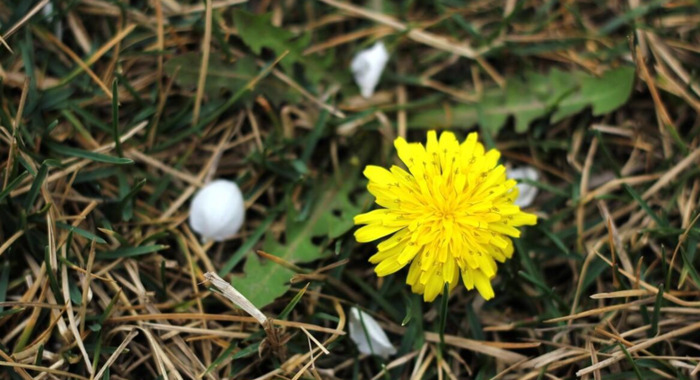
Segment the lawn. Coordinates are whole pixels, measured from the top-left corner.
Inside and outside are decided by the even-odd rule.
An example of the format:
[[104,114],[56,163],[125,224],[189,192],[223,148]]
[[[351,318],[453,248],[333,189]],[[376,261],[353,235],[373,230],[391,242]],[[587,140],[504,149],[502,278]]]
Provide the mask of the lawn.
[[[691,0],[534,1],[158,0],[9,0],[0,6],[0,379],[696,379],[700,371],[700,206],[700,4]],[[243,198],[227,186],[193,203],[197,192],[220,179],[236,183]],[[536,196],[526,202],[512,193],[519,168],[531,174],[516,186]],[[204,223],[209,212],[225,222],[221,228]],[[438,211],[421,219],[424,205]],[[391,253],[396,240],[404,256]]]

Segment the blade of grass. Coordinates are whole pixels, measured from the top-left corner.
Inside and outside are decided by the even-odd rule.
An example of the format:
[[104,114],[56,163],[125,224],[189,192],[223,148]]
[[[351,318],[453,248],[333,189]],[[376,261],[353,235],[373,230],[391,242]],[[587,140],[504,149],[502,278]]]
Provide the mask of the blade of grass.
[[618,344],[620,348],[624,353],[626,357],[632,366],[635,374],[638,380],[644,380],[644,378],[642,375],[633,358],[629,352],[624,346],[622,343],[618,342]]
[[270,210],[268,215],[253,233],[245,241],[233,255],[224,264],[221,268],[218,273],[222,277],[231,272],[232,269],[244,258],[246,254],[250,252],[257,243],[267,231],[277,217],[280,209]]
[[285,320],[290,313],[301,299],[303,295],[304,295],[310,284],[311,283],[307,283],[292,299],[285,307],[282,312],[278,315],[278,319]]
[[107,242],[102,238],[88,231],[78,227],[76,227],[59,221],[55,222],[56,227],[73,232],[90,240],[94,240],[98,243],[103,244],[107,244]]
[[112,127],[113,137],[115,144],[115,151],[119,157],[123,157],[123,154],[120,140],[119,125],[119,109],[118,86],[118,79],[114,78],[112,85]]
[[155,244],[157,245],[151,245],[134,247],[130,247],[122,248],[112,251],[104,251],[96,253],[96,259],[103,260],[110,259],[127,258],[139,256],[159,251],[169,247],[166,245]]
[[118,165],[127,165],[135,163],[131,159],[119,157],[115,157],[71,147],[51,142],[46,142],[45,145],[55,152],[61,154],[72,157],[84,158],[95,162],[99,162]]

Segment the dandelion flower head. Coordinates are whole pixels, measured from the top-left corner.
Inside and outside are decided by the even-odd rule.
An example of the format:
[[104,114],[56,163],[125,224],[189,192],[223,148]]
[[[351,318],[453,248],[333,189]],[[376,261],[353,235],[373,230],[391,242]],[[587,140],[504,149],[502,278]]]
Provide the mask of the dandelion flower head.
[[522,211],[514,202],[518,195],[515,179],[507,179],[505,166],[498,164],[501,153],[494,148],[486,152],[476,133],[470,133],[464,142],[460,143],[452,132],[443,132],[438,139],[436,131],[429,131],[426,145],[406,142],[403,138],[397,138],[394,143],[399,157],[409,171],[393,165],[390,170],[372,165],[365,167],[364,174],[369,180],[367,188],[381,208],[354,217],[355,224],[364,225],[355,232],[357,242],[368,242],[387,237],[378,244],[378,252],[368,260],[376,265],[375,272],[380,277],[395,273],[410,263],[406,282],[415,294],[423,294],[424,301],[432,301],[443,292],[444,284],[448,282],[450,291],[458,284],[460,275],[467,290],[475,288],[487,301],[495,295],[490,281],[497,273],[497,263],[512,257],[514,250],[511,238],[519,238],[520,232],[516,227],[536,224],[537,216]]

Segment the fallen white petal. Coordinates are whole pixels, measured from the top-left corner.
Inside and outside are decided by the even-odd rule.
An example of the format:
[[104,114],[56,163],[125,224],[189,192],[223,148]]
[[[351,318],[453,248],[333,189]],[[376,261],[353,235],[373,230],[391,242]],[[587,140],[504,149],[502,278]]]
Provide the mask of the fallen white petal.
[[[389,340],[386,334],[373,317],[353,306],[350,311],[349,324],[349,336],[355,343],[360,353],[370,355],[373,353],[386,359],[388,356],[396,353],[396,349]],[[367,338],[369,335],[370,341]]]
[[358,53],[353,59],[350,67],[361,93],[363,97],[368,98],[372,96],[387,62],[389,58],[388,52],[382,41],[379,41],[370,48],[364,50]]
[[222,241],[235,235],[243,224],[245,213],[243,195],[235,182],[219,179],[211,182],[198,191],[191,203],[189,220],[191,228],[198,233],[206,240]]
[[[518,198],[514,201],[515,205],[522,207],[527,207],[532,204],[538,192],[538,188],[526,183],[518,183],[517,185],[519,192]],[[508,177],[514,179],[527,179],[533,181],[539,180],[539,174],[536,169],[530,166],[523,166],[525,167],[515,168],[508,171]]]

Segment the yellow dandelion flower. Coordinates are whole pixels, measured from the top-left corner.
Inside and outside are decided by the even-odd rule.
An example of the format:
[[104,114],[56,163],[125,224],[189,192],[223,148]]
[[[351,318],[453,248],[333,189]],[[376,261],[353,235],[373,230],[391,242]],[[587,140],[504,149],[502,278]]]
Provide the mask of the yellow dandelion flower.
[[460,144],[452,132],[443,132],[438,139],[435,131],[429,131],[426,144],[408,143],[402,138],[397,138],[394,143],[399,157],[407,167],[407,171],[395,165],[388,169],[371,165],[366,167],[364,174],[369,180],[368,189],[381,208],[354,217],[355,224],[364,225],[355,232],[357,242],[369,242],[392,235],[378,244],[378,252],[368,260],[377,265],[375,271],[379,277],[397,272],[410,263],[407,280],[414,293],[423,294],[424,301],[433,301],[443,290],[446,282],[451,290],[458,284],[460,275],[467,289],[476,288],[485,300],[495,296],[490,281],[497,273],[497,262],[503,262],[512,256],[514,250],[511,238],[518,238],[521,232],[515,227],[535,224],[538,219],[535,215],[521,211],[514,201],[518,195],[515,179],[507,179],[505,166],[497,164],[501,153],[494,149],[485,152],[484,146],[477,141],[478,133],[470,133],[465,141]]

